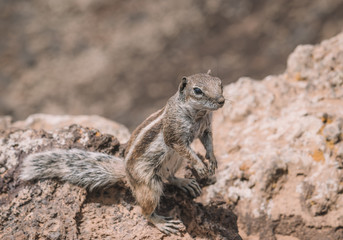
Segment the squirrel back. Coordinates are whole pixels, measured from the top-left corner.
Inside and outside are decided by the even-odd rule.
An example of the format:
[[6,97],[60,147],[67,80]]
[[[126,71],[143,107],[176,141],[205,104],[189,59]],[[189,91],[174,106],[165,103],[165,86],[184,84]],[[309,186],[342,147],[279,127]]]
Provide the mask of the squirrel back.
[[93,189],[111,186],[124,179],[125,177],[125,165],[123,159],[113,156],[101,153],[92,152],[76,149],[67,150],[59,149],[29,155],[23,162],[22,171],[20,177],[22,180],[49,179],[54,178],[69,182],[76,185],[86,188],[92,191]]

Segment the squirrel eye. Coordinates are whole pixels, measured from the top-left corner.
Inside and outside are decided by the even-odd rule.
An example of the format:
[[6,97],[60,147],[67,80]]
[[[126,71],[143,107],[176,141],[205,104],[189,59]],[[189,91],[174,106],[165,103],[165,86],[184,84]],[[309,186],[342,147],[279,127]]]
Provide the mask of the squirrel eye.
[[203,94],[202,90],[196,87],[194,89],[193,87],[194,93],[198,95]]

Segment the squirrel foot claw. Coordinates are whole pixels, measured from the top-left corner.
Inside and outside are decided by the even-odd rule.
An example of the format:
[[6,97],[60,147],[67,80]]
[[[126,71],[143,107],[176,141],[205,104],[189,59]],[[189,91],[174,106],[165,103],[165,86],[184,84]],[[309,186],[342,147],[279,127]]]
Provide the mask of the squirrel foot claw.
[[185,229],[185,227],[182,222],[183,221],[177,220],[175,220],[171,219],[173,218],[160,216],[155,213],[153,213],[149,218],[148,220],[154,225],[162,232],[167,235],[180,233],[178,232],[181,232],[179,231]]

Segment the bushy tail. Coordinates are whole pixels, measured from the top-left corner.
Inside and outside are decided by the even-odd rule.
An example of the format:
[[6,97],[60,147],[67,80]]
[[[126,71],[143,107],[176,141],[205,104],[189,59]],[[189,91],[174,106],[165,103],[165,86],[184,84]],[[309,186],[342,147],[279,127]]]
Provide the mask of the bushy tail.
[[22,171],[20,177],[23,180],[46,179],[57,178],[88,189],[91,191],[96,188],[102,188],[112,185],[125,178],[125,169],[124,160],[113,156],[101,153],[89,152],[77,149],[73,149],[71,150],[55,150],[33,154],[24,159]]

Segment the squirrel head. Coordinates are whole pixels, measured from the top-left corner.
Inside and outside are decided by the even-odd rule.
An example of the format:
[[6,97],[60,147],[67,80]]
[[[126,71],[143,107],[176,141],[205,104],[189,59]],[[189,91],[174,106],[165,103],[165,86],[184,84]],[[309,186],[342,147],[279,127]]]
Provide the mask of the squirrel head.
[[186,102],[191,105],[191,107],[197,110],[216,110],[220,108],[224,105],[225,101],[223,94],[223,90],[222,81],[218,78],[212,76],[208,74],[196,74],[188,77],[183,77],[179,86],[179,96],[182,101]]

